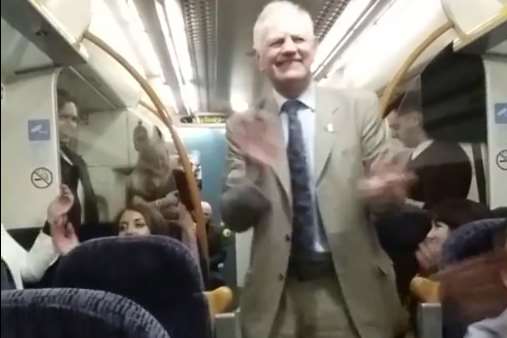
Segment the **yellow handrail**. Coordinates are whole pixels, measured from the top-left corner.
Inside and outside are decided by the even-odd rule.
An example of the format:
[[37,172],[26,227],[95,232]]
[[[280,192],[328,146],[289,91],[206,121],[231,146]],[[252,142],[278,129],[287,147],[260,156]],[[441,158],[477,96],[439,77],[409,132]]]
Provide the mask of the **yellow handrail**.
[[140,85],[152,101],[156,108],[159,117],[169,129],[172,138],[177,151],[180,157],[188,184],[197,225],[196,232],[201,251],[206,264],[204,269],[209,270],[209,258],[207,238],[203,212],[201,206],[201,202],[199,189],[191,168],[187,153],[181,140],[166,109],[156,92],[148,82],[123,56],[118,53],[104,41],[92,33],[88,31],[82,36],[91,42],[111,56],[129,72]]

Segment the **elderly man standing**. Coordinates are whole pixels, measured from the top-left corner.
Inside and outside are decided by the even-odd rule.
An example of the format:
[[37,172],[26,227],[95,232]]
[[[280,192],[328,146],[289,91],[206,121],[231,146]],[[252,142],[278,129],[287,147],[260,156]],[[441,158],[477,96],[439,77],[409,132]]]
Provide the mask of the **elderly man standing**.
[[406,178],[403,172],[389,169],[385,161],[386,131],[377,111],[377,99],[374,93],[362,91],[340,91],[321,88],[312,82],[310,69],[316,49],[312,19],[306,11],[289,1],[276,1],[267,5],[258,17],[253,33],[254,45],[259,70],[267,76],[273,88],[272,93],[252,112],[237,115],[229,120],[227,131],[229,170],[222,199],[223,220],[235,231],[245,231],[253,226],[254,232],[251,262],[240,304],[243,335],[248,338],[285,337],[391,338],[396,336],[404,318],[396,291],[392,263],[380,247],[374,229],[367,221],[367,200],[376,206],[404,198]]

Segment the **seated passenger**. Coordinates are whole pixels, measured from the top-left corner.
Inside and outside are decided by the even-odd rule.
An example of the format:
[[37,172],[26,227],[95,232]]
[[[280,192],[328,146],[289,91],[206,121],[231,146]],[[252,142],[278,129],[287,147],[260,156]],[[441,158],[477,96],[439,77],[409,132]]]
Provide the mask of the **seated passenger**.
[[144,236],[152,234],[155,235],[170,235],[169,227],[165,227],[165,221],[161,215],[147,205],[139,204],[134,204],[127,207],[120,212],[116,218],[115,224],[117,227],[117,232],[119,237],[134,236]]
[[426,238],[419,246],[416,256],[423,274],[430,274],[438,271],[441,261],[442,248],[450,233],[462,225],[478,220],[492,217],[489,208],[483,204],[463,199],[449,199],[434,206],[431,210],[433,219],[431,229]]
[[[167,221],[160,212],[149,204],[142,202],[138,200],[139,203],[132,204],[121,211],[116,218],[115,224],[117,227],[117,232],[120,237],[129,236],[158,235],[170,236],[181,241],[189,247],[188,232],[182,224],[187,224],[186,228],[191,229],[195,236],[195,225],[190,217],[190,214],[178,211],[180,214],[188,216],[174,221]],[[193,254],[192,250],[190,249],[191,253]]]
[[207,285],[207,289],[214,289],[225,285],[225,282],[222,270],[226,257],[226,250],[222,247],[221,234],[221,228],[212,224],[212,206],[207,202],[204,201],[201,203],[204,216],[208,240],[208,244],[210,264],[209,268],[210,272]]
[[444,245],[452,232],[456,231],[461,226],[477,220],[484,219],[491,217],[491,212],[485,205],[468,200],[460,199],[451,199],[442,202],[432,208],[431,212],[433,220],[431,229],[426,238],[420,245],[416,253],[416,257],[419,265],[419,271],[420,275],[415,276],[410,283],[410,289],[413,295],[417,299],[424,302],[438,302],[440,299],[440,284],[434,280],[432,275],[437,272],[443,265],[442,252]]
[[414,172],[417,177],[417,182],[411,187],[408,197],[412,200],[422,203],[424,208],[429,209],[445,199],[466,199],[471,185],[472,173],[472,165],[466,153],[458,143],[441,141],[432,139],[426,129],[424,118],[421,107],[420,92],[415,90],[407,92],[401,103],[399,108],[392,111],[387,118],[394,138],[398,139],[408,148],[412,150],[407,165],[407,169]]
[[1,226],[1,247],[2,269],[2,290],[11,288],[22,289],[24,281],[32,283],[37,282],[42,278],[49,267],[57,260],[59,255],[65,255],[77,245],[78,241],[73,226],[69,223],[67,214],[74,203],[74,197],[68,186],[62,185],[60,194],[50,203],[47,213],[47,218],[50,225],[50,230],[51,236],[41,231],[40,231],[31,248],[28,252],[17,243],[6,230],[3,224]]

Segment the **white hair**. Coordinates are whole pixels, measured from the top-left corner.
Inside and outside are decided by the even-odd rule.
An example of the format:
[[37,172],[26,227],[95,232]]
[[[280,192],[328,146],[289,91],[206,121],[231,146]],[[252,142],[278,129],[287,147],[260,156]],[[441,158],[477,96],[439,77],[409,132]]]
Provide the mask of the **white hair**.
[[302,7],[290,1],[284,0],[279,0],[268,3],[263,9],[257,19],[253,29],[253,47],[258,53],[261,49],[269,27],[275,22],[279,21],[281,16],[285,18],[289,17],[293,20],[297,20],[298,16],[301,20],[301,25],[306,25],[311,36],[314,37],[314,26],[310,14]]

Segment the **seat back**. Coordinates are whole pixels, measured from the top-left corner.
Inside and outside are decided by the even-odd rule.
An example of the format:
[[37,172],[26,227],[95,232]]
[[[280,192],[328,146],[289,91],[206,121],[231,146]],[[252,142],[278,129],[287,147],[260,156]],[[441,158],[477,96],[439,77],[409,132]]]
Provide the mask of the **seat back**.
[[25,290],[17,290],[1,291],[1,338],[31,338],[40,337],[63,338],[161,338],[169,338],[168,334],[158,321],[150,314],[137,304],[123,297],[102,291],[75,289],[29,289]]
[[443,265],[446,266],[460,262],[472,257],[477,256],[495,249],[496,235],[507,228],[507,218],[493,218],[475,221],[461,226],[451,233],[451,234],[444,244],[442,250],[442,255]]
[[14,280],[10,271],[7,265],[2,258],[1,263],[1,268],[0,266],[1,272],[1,290],[6,290],[13,289],[17,288],[15,286]]
[[144,236],[140,237],[110,237],[97,239],[85,242],[60,260],[53,282],[54,287],[69,287],[94,289],[112,292],[126,297],[138,303],[155,316],[173,338],[208,338],[211,334],[211,328],[207,301],[203,293],[203,284],[196,263],[185,246],[176,240],[163,236]]

